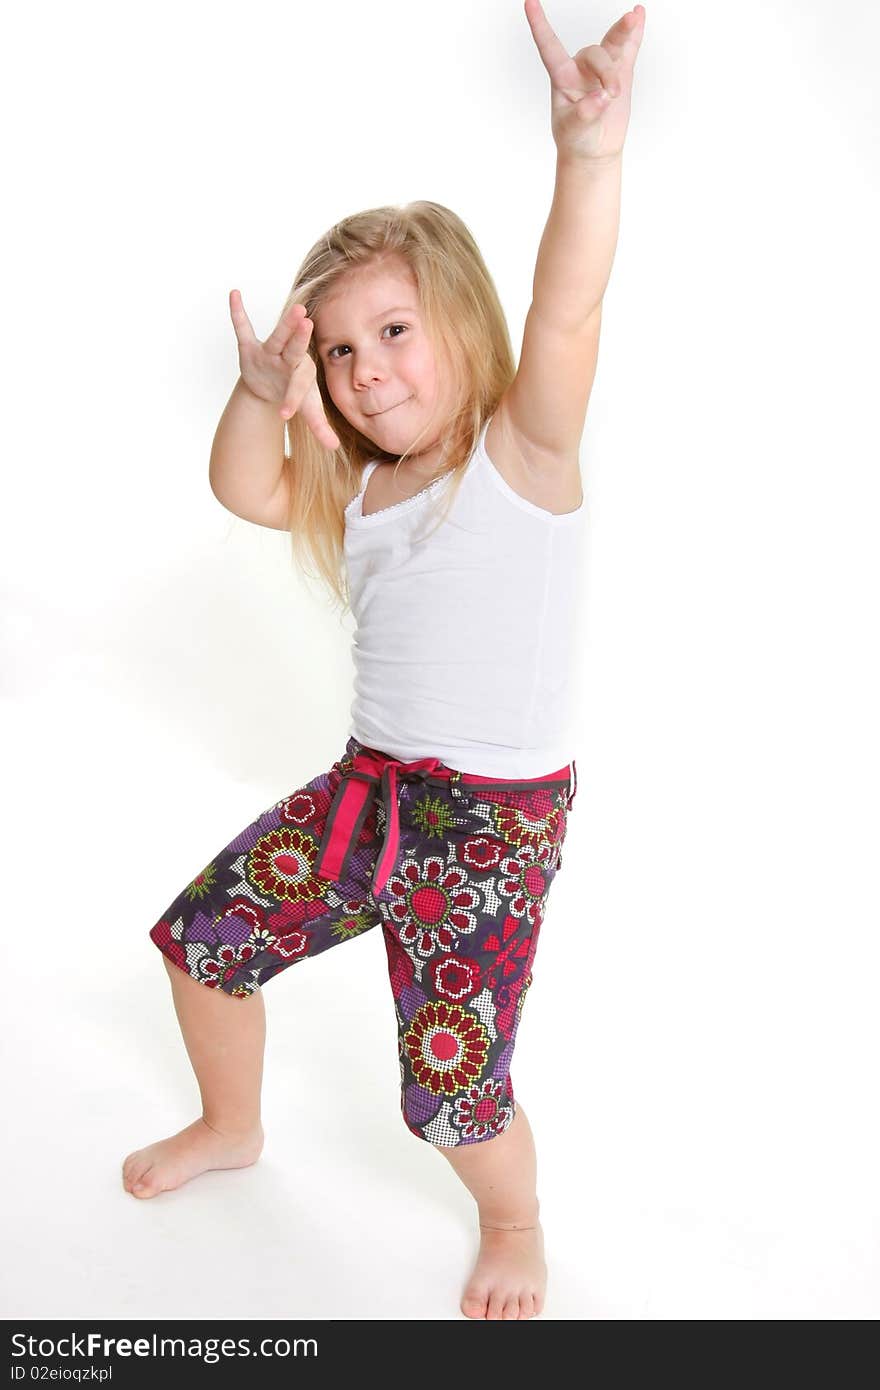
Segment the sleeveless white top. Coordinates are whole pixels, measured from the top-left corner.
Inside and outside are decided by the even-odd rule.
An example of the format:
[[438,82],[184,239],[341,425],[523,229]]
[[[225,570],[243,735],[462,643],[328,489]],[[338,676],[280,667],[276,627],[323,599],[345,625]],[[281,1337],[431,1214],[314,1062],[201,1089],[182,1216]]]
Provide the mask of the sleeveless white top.
[[377,459],[365,465],[360,492],[346,507],[344,549],[355,628],[353,644],[355,675],[350,733],[360,742],[405,762],[435,756],[452,768],[490,778],[534,778],[566,766],[573,760],[572,725],[576,707],[576,671],[586,506],[558,516],[521,497],[506,482],[485,451],[486,420],[449,514],[438,526],[451,476],[440,477],[416,495],[364,517],[361,503]]

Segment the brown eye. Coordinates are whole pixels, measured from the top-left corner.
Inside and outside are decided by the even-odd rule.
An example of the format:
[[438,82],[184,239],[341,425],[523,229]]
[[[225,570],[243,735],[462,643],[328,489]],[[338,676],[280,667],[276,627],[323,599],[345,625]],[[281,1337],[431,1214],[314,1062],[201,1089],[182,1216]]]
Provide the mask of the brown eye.
[[[350,346],[346,344],[340,344],[330,349],[327,355],[329,360],[333,359],[335,354],[340,348]],[[399,328],[406,332],[407,330],[407,326],[402,324],[391,324],[386,326],[386,328]]]

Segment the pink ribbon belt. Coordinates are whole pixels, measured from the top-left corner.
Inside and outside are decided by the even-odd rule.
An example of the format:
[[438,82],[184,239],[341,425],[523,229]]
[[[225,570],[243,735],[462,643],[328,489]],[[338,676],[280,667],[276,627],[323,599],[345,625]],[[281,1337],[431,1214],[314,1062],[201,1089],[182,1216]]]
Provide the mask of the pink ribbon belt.
[[386,814],[383,843],[377,859],[372,882],[372,891],[375,896],[382,891],[396,863],[399,852],[399,813],[397,795],[397,778],[436,776],[448,780],[452,773],[436,758],[425,758],[406,763],[381,753],[364,751],[354,756],[352,770],[342,778],[331,806],[313,874],[323,879],[341,883],[347,873],[350,859],[362,827],[380,787]]
[[571,764],[546,778],[527,779],[521,784],[506,779],[489,779],[473,774],[464,774],[447,767],[437,758],[423,758],[407,763],[375,750],[365,750],[354,755],[352,769],[342,777],[331,805],[313,873],[315,877],[339,883],[343,882],[362,827],[379,791],[386,811],[384,833],[371,884],[373,896],[380,894],[397,863],[400,845],[397,780],[421,780],[430,778],[485,787],[539,786],[549,783],[555,785],[568,783]]

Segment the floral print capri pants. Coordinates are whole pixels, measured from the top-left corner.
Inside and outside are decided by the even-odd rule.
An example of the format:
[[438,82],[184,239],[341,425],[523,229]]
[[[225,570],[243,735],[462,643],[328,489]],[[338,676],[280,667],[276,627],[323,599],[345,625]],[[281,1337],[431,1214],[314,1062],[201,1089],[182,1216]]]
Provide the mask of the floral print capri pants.
[[433,757],[405,763],[349,738],[344,756],[329,769],[266,810],[221,850],[179,894],[149,933],[165,956],[197,981],[242,1000],[285,969],[381,924],[397,1018],[402,1117],[413,1134],[433,1144],[451,1147],[490,1139],[506,1131],[516,1112],[509,1067],[550,887],[558,869],[577,778],[575,761],[553,774],[521,781],[490,779],[453,770]]

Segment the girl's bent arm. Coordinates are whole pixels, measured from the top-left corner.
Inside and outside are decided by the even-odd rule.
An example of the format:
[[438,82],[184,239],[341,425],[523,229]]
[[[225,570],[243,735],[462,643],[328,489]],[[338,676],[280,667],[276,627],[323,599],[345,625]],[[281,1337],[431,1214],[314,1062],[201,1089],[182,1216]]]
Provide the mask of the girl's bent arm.
[[210,487],[221,504],[236,515],[263,525],[287,530],[288,486],[284,470],[284,427],[276,404],[262,400],[253,393],[239,377],[221,418],[213,441],[209,470]]

